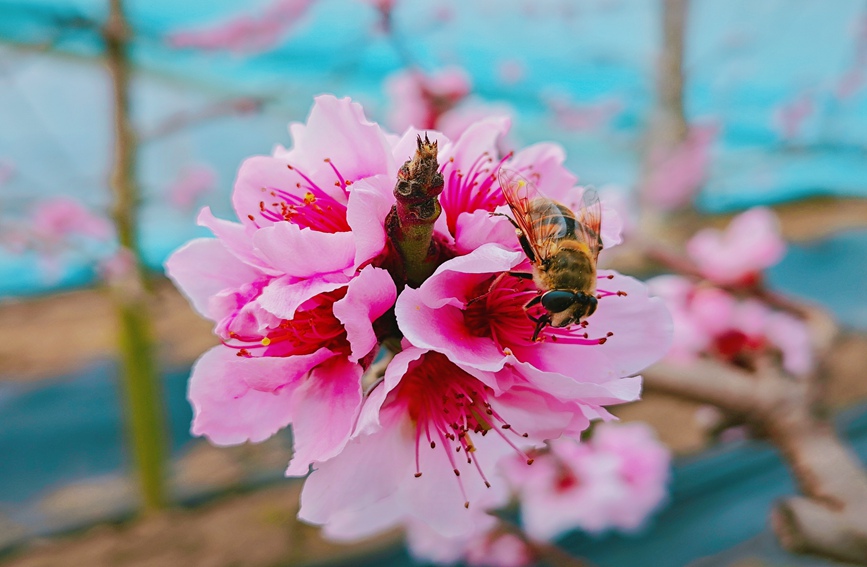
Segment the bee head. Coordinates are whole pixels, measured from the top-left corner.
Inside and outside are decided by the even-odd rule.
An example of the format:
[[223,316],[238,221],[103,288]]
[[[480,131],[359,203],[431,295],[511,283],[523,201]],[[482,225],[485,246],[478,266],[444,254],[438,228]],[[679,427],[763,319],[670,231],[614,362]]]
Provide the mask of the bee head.
[[558,289],[546,292],[541,298],[541,303],[549,315],[552,327],[562,327],[578,321],[593,314],[597,307],[597,299],[595,295],[575,291]]

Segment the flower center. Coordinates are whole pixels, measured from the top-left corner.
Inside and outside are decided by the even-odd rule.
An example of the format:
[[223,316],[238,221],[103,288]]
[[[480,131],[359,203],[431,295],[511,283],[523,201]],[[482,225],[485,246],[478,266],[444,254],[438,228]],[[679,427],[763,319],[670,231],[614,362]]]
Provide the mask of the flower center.
[[[465,325],[472,336],[491,338],[502,352],[512,351],[510,347],[526,346],[533,343],[532,339],[536,325],[536,320],[546,312],[540,304],[528,307],[529,302],[539,296],[540,292],[532,281],[516,277],[506,273],[502,273],[481,283],[474,291],[478,294],[469,301],[463,312]],[[593,345],[604,344],[614,334],[608,331],[602,337],[591,337],[586,330],[589,323],[585,320],[579,323],[559,328],[548,326],[543,329],[537,340],[573,345]],[[599,300],[609,297],[624,297],[626,292],[618,291],[614,292],[598,289],[596,295]],[[607,275],[599,279],[610,279]]]
[[447,455],[465,500],[465,507],[469,506],[457,461],[462,451],[468,465],[472,463],[487,487],[491,486],[477,459],[474,441],[493,431],[499,435],[531,465],[532,461],[510,438],[510,434],[525,439],[528,434],[517,432],[501,417],[488,400],[493,394],[491,389],[449,361],[444,354],[429,352],[411,366],[395,392],[395,401],[406,405],[407,411],[416,428],[415,450],[416,466],[415,477],[421,477],[419,453],[423,437],[433,450],[439,446]]
[[[346,219],[347,212],[346,205],[325,191],[304,173],[291,165],[287,165],[288,169],[298,175],[302,181],[296,182],[296,188],[301,195],[273,187],[262,187],[263,199],[259,202],[257,214],[261,217],[272,222],[289,221],[303,228],[308,228],[321,232],[348,232],[350,228]],[[348,195],[348,186],[353,183],[345,179],[329,158],[324,159],[331,166],[336,178],[334,185],[342,189],[344,194]],[[255,222],[256,216],[251,214],[247,217]]]
[[310,354],[323,347],[335,352],[348,355],[351,351],[344,326],[333,314],[333,304],[345,296],[347,287],[321,294],[305,303],[291,320],[282,320],[277,327],[258,337],[245,337],[233,332],[229,333],[231,343],[227,341],[222,344],[238,350],[237,355],[242,357],[263,356],[283,357]]

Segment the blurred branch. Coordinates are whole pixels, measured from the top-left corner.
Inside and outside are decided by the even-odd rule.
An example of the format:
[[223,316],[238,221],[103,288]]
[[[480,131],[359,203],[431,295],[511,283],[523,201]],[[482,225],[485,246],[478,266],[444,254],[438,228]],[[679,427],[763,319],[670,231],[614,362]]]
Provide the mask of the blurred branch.
[[139,249],[137,208],[141,199],[136,181],[137,138],[130,116],[130,63],[127,52],[130,30],[123,11],[122,0],[110,0],[110,12],[103,31],[108,69],[111,77],[114,113],[115,154],[110,183],[114,198],[112,214],[120,248],[118,258],[128,263],[128,268],[110,283],[117,318],[128,419],[128,428],[145,510],[153,511],[164,507],[166,500],[164,465],[165,459],[162,401],[155,359],[155,348],[143,266]]
[[688,125],[684,110],[684,60],[686,24],[688,17],[689,0],[662,0],[662,44],[657,66],[656,87],[656,102],[651,117],[649,127],[645,135],[643,157],[641,166],[642,170],[639,180],[639,196],[646,206],[642,208],[641,224],[649,234],[655,234],[662,223],[658,213],[652,205],[653,197],[649,195],[652,172],[671,157],[686,140],[688,133]]
[[[754,375],[720,362],[701,360],[687,365],[660,363],[643,373],[647,389],[698,402],[712,404],[743,419],[778,448],[791,469],[803,496],[788,498],[780,502],[772,513],[771,523],[781,545],[792,552],[813,554],[867,566],[867,476],[857,457],[841,442],[830,423],[820,417],[816,408],[819,397],[818,375],[798,380],[785,375],[767,360]],[[827,328],[815,334],[823,338],[817,346],[821,354],[830,356],[828,347],[833,338]]]
[[194,112],[180,112],[172,114],[151,130],[141,135],[140,142],[145,143],[168,136],[177,132],[206,121],[225,116],[249,114],[261,111],[265,103],[264,99],[253,97],[242,97],[226,101],[221,101]]

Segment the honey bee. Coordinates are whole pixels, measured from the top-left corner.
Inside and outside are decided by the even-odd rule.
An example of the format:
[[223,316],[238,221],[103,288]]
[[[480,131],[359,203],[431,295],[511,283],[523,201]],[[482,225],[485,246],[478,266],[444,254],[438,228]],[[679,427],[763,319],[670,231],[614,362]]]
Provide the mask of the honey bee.
[[582,203],[577,215],[567,207],[542,195],[534,185],[515,171],[500,170],[499,182],[508,205],[515,217],[509,219],[515,227],[519,241],[532,266],[532,274],[511,271],[511,275],[533,280],[540,293],[524,306],[528,308],[541,303],[546,312],[538,318],[529,316],[537,324],[532,338],[535,342],[545,326],[562,327],[578,322],[594,313],[597,307],[596,287],[598,254],[602,248],[601,233],[601,204],[597,193],[592,190],[585,191]]

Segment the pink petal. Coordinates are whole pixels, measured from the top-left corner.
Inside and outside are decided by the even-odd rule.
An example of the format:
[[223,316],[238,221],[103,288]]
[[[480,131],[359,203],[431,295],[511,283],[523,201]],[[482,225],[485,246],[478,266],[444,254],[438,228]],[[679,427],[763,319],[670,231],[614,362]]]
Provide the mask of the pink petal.
[[338,289],[347,285],[349,278],[340,273],[329,273],[321,276],[298,280],[297,278],[286,276],[270,281],[263,290],[257,301],[262,308],[279,318],[290,320],[294,318],[297,309],[305,302],[317,295]]
[[274,199],[270,194],[272,189],[295,190],[296,176],[289,170],[287,161],[269,156],[255,156],[245,160],[239,169],[232,196],[232,201],[237,215],[243,225],[256,228],[273,225],[274,221],[266,218],[261,214],[260,203],[264,201],[270,201]]
[[354,234],[350,232],[327,233],[319,232],[287,222],[281,222],[257,231],[253,238],[254,244],[271,263],[287,275],[299,278],[307,278],[331,272],[341,271],[351,266],[355,256]]
[[614,275],[613,279],[599,279],[599,287],[611,291],[625,291],[627,296],[612,296],[600,298],[597,312],[587,319],[588,325],[586,329],[590,336],[603,336],[608,332],[615,333],[603,344],[592,348],[601,350],[614,362],[616,371],[619,376],[628,376],[637,373],[660,359],[671,347],[673,328],[671,316],[664,302],[658,298],[650,297],[647,285],[635,279],[602,269],[599,276]]
[[380,175],[361,180],[352,185],[347,211],[347,221],[352,230],[355,240],[355,261],[352,267],[353,271],[382,252],[386,242],[386,234],[384,226],[385,219],[394,204],[394,198],[392,192],[395,180],[384,175]]
[[210,298],[227,289],[237,289],[261,276],[259,272],[236,258],[218,239],[201,238],[191,241],[174,252],[165,262],[166,273],[190,301],[199,313],[214,321],[218,321],[229,314],[213,309]]
[[432,276],[419,288],[422,293],[421,299],[428,307],[435,308],[447,305],[463,308],[467,300],[471,299],[473,288],[482,279],[478,275],[488,276],[509,270],[521,263],[525,258],[524,253],[504,248],[496,244],[486,244],[466,255],[454,258],[439,266]]
[[453,167],[463,172],[469,171],[475,161],[486,152],[492,156],[497,156],[497,141],[508,132],[511,125],[511,120],[504,116],[486,118],[469,127],[453,145],[441,148],[439,162],[445,164],[449,159],[454,158]]
[[[384,425],[379,432],[350,440],[336,457],[316,465],[316,469],[306,481],[301,496],[301,506],[298,516],[300,520],[319,525],[326,524],[339,515],[366,508],[395,494],[402,479],[413,476],[413,463],[411,458],[406,458],[414,449],[414,441],[402,420],[396,420],[397,415],[393,412],[380,417]],[[391,500],[389,508],[394,518],[402,512],[400,502]],[[353,533],[345,537],[351,538]]]
[[436,309],[430,307],[423,301],[424,295],[422,291],[406,287],[398,298],[395,309],[398,325],[404,335],[414,346],[443,353],[456,363],[471,366],[480,370],[497,371],[506,363],[506,357],[490,338],[472,336],[466,327],[463,312],[460,308],[449,305]]
[[285,156],[295,166],[299,167],[325,190],[332,188],[335,175],[329,164],[324,162],[327,157],[345,179],[352,181],[381,174],[394,178],[397,170],[388,141],[379,126],[366,118],[361,105],[346,98],[339,99],[331,95],[322,95],[317,97],[306,124],[294,124],[289,127],[293,138],[293,148]]
[[315,368],[305,382],[296,390],[292,401],[293,411],[294,454],[286,472],[287,476],[299,476],[307,474],[310,464],[316,461],[325,461],[337,455],[346,444],[354,427],[362,401],[361,381],[362,369],[360,365],[348,361],[342,357],[334,357],[330,361]]
[[243,225],[214,217],[209,207],[204,207],[198,215],[197,222],[200,226],[208,227],[225,247],[240,260],[269,274],[277,273],[257,252],[253,245],[251,231]]
[[350,358],[358,361],[376,348],[378,341],[372,323],[394,305],[397,293],[393,280],[386,270],[367,266],[349,284],[346,296],[342,299],[335,302],[333,309],[334,316],[344,325],[352,351]]
[[248,358],[234,357],[241,361],[254,361],[241,367],[249,369],[243,376],[243,380],[249,387],[259,391],[268,392],[275,392],[289,387],[294,389],[305,375],[312,369],[323,362],[335,356],[333,352],[323,347],[310,354],[285,357],[272,357],[268,356]]
[[270,373],[279,372],[280,364],[286,359],[250,358],[236,357],[236,351],[223,346],[217,346],[205,353],[194,365],[190,379],[188,395],[194,411],[192,435],[205,435],[213,443],[219,445],[233,445],[247,441],[258,442],[266,439],[291,422],[290,403],[293,388],[289,387],[273,392],[262,392],[251,389],[244,379],[262,372]]
[[568,171],[563,165],[565,161],[565,151],[560,145],[552,143],[538,143],[517,152],[503,167],[512,170],[517,171],[534,183],[542,195],[566,204],[568,195],[577,182],[577,177]]
[[488,243],[495,243],[507,249],[513,249],[517,250],[520,245],[513,226],[508,220],[500,216],[492,216],[488,211],[478,210],[471,213],[464,212],[458,216],[455,239],[456,249],[459,254],[468,254]]

